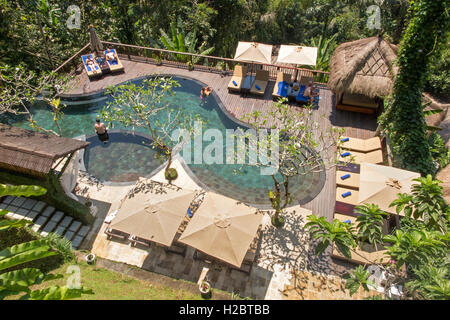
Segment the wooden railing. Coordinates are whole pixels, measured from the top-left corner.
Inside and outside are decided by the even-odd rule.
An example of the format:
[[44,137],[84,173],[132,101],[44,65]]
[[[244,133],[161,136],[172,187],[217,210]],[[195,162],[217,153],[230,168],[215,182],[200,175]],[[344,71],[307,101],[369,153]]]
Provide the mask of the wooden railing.
[[[102,41],[105,48],[112,48],[116,49],[120,57],[133,61],[172,66],[187,69],[192,69],[209,72],[231,74],[236,64],[251,65],[250,71],[261,69],[267,70],[271,79],[275,79],[279,71],[292,75],[291,76],[293,80],[296,76],[297,80],[302,76],[308,76],[313,77],[316,83],[326,83],[328,78],[329,72],[282,65],[255,63],[246,63],[229,58],[204,55],[174,51],[163,49],[133,45],[106,41]],[[89,42],[74,55],[66,61],[54,71],[58,72],[62,71],[71,72],[67,69],[73,68],[81,63],[81,59],[76,58],[84,52],[88,52]]]

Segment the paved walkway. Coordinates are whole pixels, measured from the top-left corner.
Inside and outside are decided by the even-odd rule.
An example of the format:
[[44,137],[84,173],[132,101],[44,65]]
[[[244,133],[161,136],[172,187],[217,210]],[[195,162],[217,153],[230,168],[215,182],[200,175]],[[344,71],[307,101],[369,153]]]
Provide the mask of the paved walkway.
[[[263,221],[263,230],[258,249],[256,261],[250,275],[213,262],[211,264],[193,259],[194,249],[189,247],[185,257],[175,254],[166,252],[163,247],[156,245],[150,247],[138,246],[132,248],[128,242],[114,239],[108,240],[104,232],[106,226],[103,222],[108,213],[117,209],[119,202],[132,186],[121,186],[103,185],[85,178],[79,179],[79,189],[88,192],[99,208],[96,221],[86,241],[82,244],[82,248],[93,252],[97,255],[106,259],[121,262],[177,279],[183,279],[196,283],[204,268],[208,268],[207,278],[215,288],[230,292],[238,293],[242,297],[249,297],[255,299],[283,299],[283,290],[290,284],[293,270],[319,270],[323,272],[328,272],[330,268],[328,256],[317,258],[314,254],[314,249],[309,247],[309,235],[303,227],[306,221],[306,216],[312,213],[308,210],[297,206],[290,208],[285,215],[286,221],[284,228],[278,229],[271,226],[269,213],[265,214]],[[173,183],[180,187],[201,190],[184,170],[178,158],[173,164],[179,173],[179,178]],[[163,173],[159,172],[151,178],[164,183]]]

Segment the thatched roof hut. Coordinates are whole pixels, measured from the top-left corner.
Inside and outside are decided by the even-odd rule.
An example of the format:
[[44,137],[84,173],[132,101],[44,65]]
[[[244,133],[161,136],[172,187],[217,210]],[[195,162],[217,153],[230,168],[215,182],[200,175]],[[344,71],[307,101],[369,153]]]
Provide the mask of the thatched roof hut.
[[49,173],[52,168],[55,161],[76,151],[87,147],[89,142],[80,141],[74,139],[45,134],[16,127],[0,124],[0,168],[36,175],[44,175]]
[[380,36],[376,36],[341,44],[337,47],[331,59],[330,66],[330,75],[328,83],[328,87],[334,92],[339,94],[345,92],[353,94],[361,94],[371,98],[379,97],[381,98],[390,94],[393,84],[393,79],[396,74],[398,69],[394,64],[398,50],[397,46],[391,44],[385,40]]

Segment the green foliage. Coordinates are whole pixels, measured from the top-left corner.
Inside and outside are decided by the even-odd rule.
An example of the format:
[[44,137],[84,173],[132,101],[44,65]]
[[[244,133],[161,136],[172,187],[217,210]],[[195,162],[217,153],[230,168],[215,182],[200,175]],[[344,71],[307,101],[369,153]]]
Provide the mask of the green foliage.
[[[376,265],[387,274],[388,282],[387,290],[391,284],[402,284],[406,289],[403,294],[402,299],[448,299],[449,289],[448,270],[448,255],[450,243],[450,234],[448,230],[449,219],[447,205],[442,196],[442,190],[438,180],[432,180],[431,176],[417,179],[418,184],[413,185],[411,195],[399,194],[397,199],[390,205],[396,207],[397,214],[403,210],[406,216],[400,220],[400,227],[391,234],[381,236],[381,229],[384,213],[380,212],[377,206],[372,205],[356,206],[356,212],[363,216],[358,217],[356,225],[340,222],[336,219],[331,223],[327,222],[324,217],[308,216],[308,222],[305,227],[314,239],[319,239],[319,244],[316,250],[316,254],[321,254],[330,244],[336,244],[340,252],[348,258],[350,253],[356,249],[356,241],[367,240],[382,243],[392,261],[390,266],[381,265],[374,261],[368,262]],[[367,290],[367,273],[362,267],[358,267],[354,272],[346,276],[346,286],[352,296],[362,286]]]
[[348,273],[343,276],[346,281],[345,288],[349,290],[351,295],[355,294],[359,289],[361,285],[365,290],[369,290],[368,285],[371,282],[367,279],[370,275],[370,273],[366,270],[365,270],[363,266],[359,266],[352,271],[354,272]]
[[424,229],[419,230],[414,230],[407,233],[397,229],[392,235],[385,235],[383,240],[393,245],[387,247],[388,253],[392,258],[397,261],[397,266],[402,266],[405,264],[413,268],[417,268],[424,265],[432,265],[436,260],[441,261],[447,254],[449,246],[449,236],[436,231],[428,231]]
[[324,217],[317,217],[313,215],[309,215],[307,218],[309,222],[304,226],[312,235],[313,239],[319,240],[319,243],[316,248],[315,254],[318,255],[322,254],[329,245],[334,243],[339,251],[347,258],[351,259],[351,249],[356,249],[356,244],[354,232],[355,232],[354,227],[348,224],[335,219],[334,219],[332,223],[328,222]]
[[178,173],[176,169],[174,168],[170,168],[166,171],[165,172],[165,178],[170,181],[172,181],[176,179],[177,179],[178,175]]
[[416,277],[415,279],[407,283],[406,284],[406,289],[410,291],[413,296],[420,296],[420,298],[430,300],[450,300],[450,288],[449,271],[448,266],[439,268],[433,266],[427,265],[423,265],[420,269],[414,270]]
[[355,207],[355,213],[361,214],[356,218],[357,224],[357,234],[358,238],[362,241],[366,241],[370,243],[375,245],[383,243],[383,232],[384,218],[388,215],[377,206],[379,205],[369,204],[365,204],[363,205]]
[[42,187],[33,185],[19,185],[15,186],[11,185],[0,184],[0,197],[11,195],[9,196],[16,196],[18,197],[23,196],[27,197],[34,196],[40,196],[45,194],[46,193],[46,189]]
[[[173,51],[181,52],[194,53],[204,55],[210,55],[214,51],[214,47],[212,47],[205,49],[205,43],[197,49],[197,41],[198,41],[196,29],[186,34],[183,27],[182,21],[180,17],[178,17],[177,22],[177,28],[173,22],[170,24],[171,38],[162,28],[160,31],[161,35],[160,40],[165,49]],[[177,61],[184,62],[188,62],[192,64],[196,64],[200,59],[199,57],[195,57],[179,54],[172,54],[172,57]]]
[[[447,40],[447,45],[443,49],[441,53],[437,52],[431,57],[430,69],[430,73],[426,83],[426,87],[427,91],[436,94],[443,95],[446,99],[450,98],[450,51],[449,40]],[[447,34],[447,39],[449,39],[449,34]]]
[[430,56],[433,51],[439,52],[446,40],[446,36],[449,26],[449,22],[447,10],[449,4],[448,0],[441,1],[429,0],[413,0],[410,5],[411,19],[404,35],[397,57],[399,68],[395,81],[391,100],[388,105],[386,113],[381,122],[382,126],[389,136],[395,163],[403,168],[425,174],[434,174],[435,170],[426,134],[426,125],[422,108],[422,94],[429,71]]
[[429,135],[428,141],[430,146],[430,150],[433,160],[438,164],[440,169],[442,169],[446,167],[450,162],[450,152],[445,145],[445,143],[441,136],[438,133],[434,132]]
[[413,217],[416,219],[423,219],[425,226],[430,230],[438,230],[443,232],[447,232],[447,227],[450,220],[450,209],[443,196],[443,188],[438,184],[442,181],[432,179],[431,175],[427,175],[427,177],[422,177],[413,180],[419,183],[412,186],[410,195],[406,194],[400,195],[389,207],[396,207],[396,212],[399,213],[403,210],[407,217]]
[[50,244],[52,248],[59,252],[63,258],[65,263],[66,262],[75,261],[76,259],[73,249],[71,241],[67,240],[66,238],[59,235],[55,233],[49,233],[45,238]]

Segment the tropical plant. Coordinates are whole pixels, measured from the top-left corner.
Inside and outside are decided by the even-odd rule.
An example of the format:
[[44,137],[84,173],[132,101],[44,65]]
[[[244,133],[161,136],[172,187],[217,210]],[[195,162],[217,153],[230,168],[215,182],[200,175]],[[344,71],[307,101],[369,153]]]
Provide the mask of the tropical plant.
[[156,76],[143,80],[141,85],[130,83],[108,88],[107,93],[112,96],[112,101],[107,103],[103,108],[100,114],[112,127],[116,121],[127,127],[137,127],[146,128],[152,139],[152,145],[164,158],[168,160],[165,170],[165,174],[167,178],[172,178],[177,176],[174,171],[174,168],[170,168],[175,146],[181,146],[185,141],[184,136],[180,135],[175,137],[176,132],[182,132],[191,135],[194,130],[194,120],[200,121],[197,115],[185,115],[182,108],[175,109],[164,99],[169,95],[174,95],[173,88],[181,86],[177,81],[167,77]]
[[425,226],[430,230],[438,230],[443,232],[447,231],[449,220],[450,222],[450,209],[443,196],[443,188],[438,184],[442,181],[437,180],[433,180],[431,175],[427,175],[427,177],[421,177],[413,180],[419,183],[418,184],[414,184],[411,189],[411,194],[402,194],[389,206],[397,208],[396,209],[397,214],[403,210],[407,217],[414,217],[414,219],[423,219]]
[[[183,28],[182,22],[180,16],[177,19],[177,27],[173,22],[170,24],[171,36],[170,38],[165,31],[161,29],[160,31],[161,35],[160,40],[164,47],[168,50],[180,52],[197,54],[204,55],[210,55],[214,51],[214,47],[212,47],[205,49],[205,42],[199,47],[197,47],[197,42],[198,42],[196,29],[186,34]],[[192,56],[180,54],[172,54],[172,57],[178,61],[183,62],[187,62],[193,65],[197,63],[201,58],[197,56]]]
[[409,13],[411,18],[403,38],[397,57],[399,68],[395,81],[391,100],[385,113],[382,125],[389,138],[394,156],[394,162],[400,167],[425,174],[433,174],[436,168],[433,163],[426,134],[426,125],[422,105],[422,94],[429,71],[429,62],[433,51],[439,52],[445,43],[449,26],[448,9],[449,1],[419,0],[411,1]]
[[346,280],[345,288],[349,290],[351,295],[355,294],[358,291],[361,286],[366,290],[368,291],[369,289],[368,285],[371,284],[370,280],[368,279],[370,275],[370,273],[362,266],[358,266],[358,267],[354,269],[351,273],[347,273],[344,277]]
[[[281,99],[274,103],[268,111],[264,113],[258,111],[245,115],[242,119],[251,126],[250,135],[255,134],[260,137],[267,133],[267,129],[271,130],[270,139],[258,139],[257,144],[258,150],[270,150],[273,157],[276,152],[276,169],[270,174],[274,183],[274,187],[269,193],[270,201],[275,212],[272,218],[272,223],[277,226],[282,226],[284,222],[281,214],[286,207],[292,203],[293,199],[289,191],[289,184],[293,177],[323,172],[337,164],[337,151],[341,143],[339,138],[343,131],[336,127],[321,128],[318,123],[314,120],[312,106],[306,106],[302,113],[294,110],[286,103],[288,99]],[[263,161],[257,161],[252,165],[264,167]],[[245,148],[244,152],[251,153],[253,148]],[[272,148],[275,144],[278,148],[277,152]],[[271,124],[270,128],[266,127]]]
[[[316,64],[315,66],[305,66],[306,68],[324,71],[329,71],[329,66],[332,55],[337,46],[335,39],[337,38],[337,34],[334,35],[326,39],[321,35],[317,38],[312,38],[309,44],[313,47],[317,47],[318,49]],[[315,81],[326,83],[328,80],[328,74],[319,74],[318,76],[319,78]]]
[[438,133],[434,132],[429,135],[428,141],[430,146],[430,151],[433,159],[437,165],[439,169],[439,170],[445,168],[450,162],[450,151],[446,146],[444,141]]
[[358,230],[357,234],[358,238],[362,241],[366,241],[372,244],[377,248],[377,244],[383,244],[383,226],[385,222],[384,218],[388,215],[377,206],[379,205],[369,204],[364,204],[355,208],[355,212],[360,215],[356,219],[358,226]]
[[[414,195],[399,194],[397,199],[390,205],[396,207],[398,213],[404,210],[406,216],[400,220],[400,225],[392,234],[382,235],[380,240],[380,232],[383,216],[374,205],[355,206],[355,211],[365,217],[358,217],[356,223],[343,223],[336,219],[330,223],[324,217],[308,216],[308,222],[305,227],[311,234],[314,239],[320,240],[316,250],[316,254],[322,254],[330,244],[335,244],[340,252],[349,259],[351,253],[357,255],[356,242],[363,240],[372,244],[382,243],[391,262],[387,265],[365,258],[368,264],[377,265],[385,275],[385,297],[389,296],[388,292],[392,286],[396,285],[404,288],[401,294],[401,299],[448,299],[450,281],[448,277],[448,252],[450,244],[450,234],[447,227],[444,231],[441,226],[450,224],[450,217],[445,212],[447,204],[440,203],[442,195],[442,189],[435,186],[440,182],[430,183],[431,177],[421,178],[416,180],[418,184],[413,185]],[[361,286],[368,291],[367,280],[369,275],[362,266],[345,276],[347,280],[346,287],[352,296]],[[439,220],[432,223],[421,218],[427,214],[420,210],[440,211],[434,215]],[[372,234],[370,227],[371,221],[376,230]],[[430,197],[424,196],[429,189]],[[418,210],[417,214],[413,213]]]
[[[0,96],[0,114],[7,113],[18,115],[24,115],[33,129],[44,132],[61,136],[62,132],[59,122],[63,116],[62,110],[64,106],[57,96],[67,87],[68,77],[57,75],[54,73],[41,73],[40,75],[21,66],[14,67],[6,65],[0,67],[0,86],[2,93]],[[39,123],[34,120],[30,106],[38,100],[42,100],[50,106],[52,111],[53,119],[57,132],[51,129],[42,127]]]
[[[60,254],[51,247],[56,241],[50,241],[46,239],[35,240],[8,247],[0,251],[0,299],[2,300],[6,297],[20,295],[20,299],[43,300],[61,300],[79,297],[83,294],[93,294],[92,290],[84,288],[70,288],[66,286],[53,286],[43,289],[33,290],[30,286],[40,284],[46,281],[55,279],[62,278],[62,275],[45,274],[36,268],[17,268],[21,265],[29,262]],[[0,185],[0,196],[37,196],[45,194],[46,190],[38,186],[18,186]],[[0,222],[1,227],[0,232],[12,228],[19,228],[24,226],[19,224],[5,224],[2,218]],[[2,215],[8,210],[2,210]],[[61,249],[58,245],[56,246]]]

